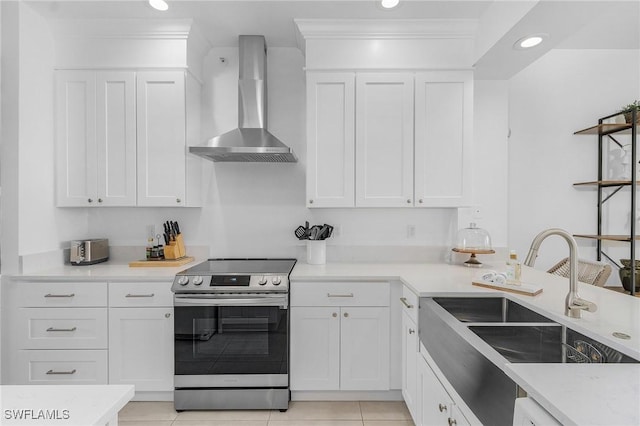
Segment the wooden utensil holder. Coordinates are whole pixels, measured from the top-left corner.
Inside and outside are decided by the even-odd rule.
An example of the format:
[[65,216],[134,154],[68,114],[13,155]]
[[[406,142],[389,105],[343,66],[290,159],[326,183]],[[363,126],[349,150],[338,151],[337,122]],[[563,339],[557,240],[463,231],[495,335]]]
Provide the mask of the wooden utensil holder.
[[165,259],[179,259],[186,256],[186,251],[182,234],[177,234],[175,240],[170,242],[169,244],[164,247],[164,251]]

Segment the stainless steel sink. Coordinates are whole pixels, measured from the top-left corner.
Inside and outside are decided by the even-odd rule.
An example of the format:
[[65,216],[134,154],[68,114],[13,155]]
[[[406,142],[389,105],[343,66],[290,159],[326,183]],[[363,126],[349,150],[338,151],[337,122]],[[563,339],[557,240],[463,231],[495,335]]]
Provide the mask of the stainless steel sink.
[[552,323],[553,321],[548,318],[533,311],[515,302],[503,297],[435,297],[434,301],[459,321],[471,323],[489,322],[512,323]]

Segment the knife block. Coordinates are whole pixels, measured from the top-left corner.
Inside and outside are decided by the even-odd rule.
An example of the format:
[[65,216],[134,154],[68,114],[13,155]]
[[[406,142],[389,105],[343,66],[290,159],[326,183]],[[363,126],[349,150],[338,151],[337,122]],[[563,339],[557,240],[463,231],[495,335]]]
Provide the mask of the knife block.
[[182,234],[177,234],[175,241],[171,241],[169,244],[164,247],[164,253],[165,259],[179,259],[186,256],[186,251]]

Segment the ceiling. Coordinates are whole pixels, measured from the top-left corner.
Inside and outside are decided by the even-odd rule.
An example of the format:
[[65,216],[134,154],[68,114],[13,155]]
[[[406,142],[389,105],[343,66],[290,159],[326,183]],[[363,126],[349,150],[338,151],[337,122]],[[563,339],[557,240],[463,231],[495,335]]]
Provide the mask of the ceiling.
[[[443,1],[425,0],[402,0],[399,7],[386,11],[374,0],[167,0],[170,6],[168,11],[160,12],[153,9],[143,0],[104,1],[100,0],[38,1],[25,0],[33,9],[48,19],[119,19],[128,18],[161,19],[192,18],[213,47],[236,46],[239,34],[263,34],[271,47],[297,47],[294,18],[337,19],[417,19],[454,18],[477,19],[479,23],[477,40],[483,40],[484,47],[477,54],[476,77],[498,79],[509,78],[552,48],[575,49],[640,49],[640,0],[634,0],[565,0],[447,0]],[[521,36],[541,32],[549,34],[548,40],[540,46],[523,53],[514,53],[512,44]]]

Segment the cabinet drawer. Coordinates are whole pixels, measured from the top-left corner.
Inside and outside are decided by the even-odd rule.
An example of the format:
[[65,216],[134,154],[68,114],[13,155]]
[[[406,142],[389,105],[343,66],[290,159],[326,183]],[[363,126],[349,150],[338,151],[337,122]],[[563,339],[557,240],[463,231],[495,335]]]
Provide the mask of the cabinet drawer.
[[107,306],[107,282],[24,282],[20,281],[12,283],[15,293],[14,306],[25,307],[103,307]]
[[36,385],[49,384],[53,385],[64,384],[107,384],[107,350],[22,350],[17,353],[18,358],[14,368],[10,371],[10,384],[23,385]]
[[158,306],[173,307],[173,294],[171,291],[171,282],[114,282],[109,284],[109,307],[141,307]]
[[107,308],[46,309],[28,308],[19,308],[17,314],[16,332],[18,349],[106,349],[108,340],[107,327]]
[[389,306],[390,290],[389,282],[296,282],[291,284],[291,306]]
[[400,302],[402,306],[402,311],[405,313],[417,324],[418,322],[417,315],[418,317],[419,300],[418,296],[405,286],[403,286],[402,295]]

